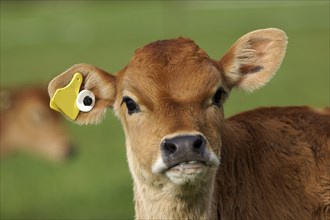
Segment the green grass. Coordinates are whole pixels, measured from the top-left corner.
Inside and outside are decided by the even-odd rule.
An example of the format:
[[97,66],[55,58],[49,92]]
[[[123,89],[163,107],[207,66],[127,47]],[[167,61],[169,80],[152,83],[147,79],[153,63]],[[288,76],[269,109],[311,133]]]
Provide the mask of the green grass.
[[[329,1],[290,1],[218,2],[214,1],[204,2],[195,1],[191,2],[139,2],[127,1],[121,2],[93,1],[6,2],[1,0],[1,86],[12,86],[26,84],[47,83],[51,78],[60,73],[73,64],[84,62],[93,64],[109,71],[115,73],[127,64],[135,49],[155,40],[183,36],[191,37],[214,58],[219,59],[237,38],[250,31],[261,28],[276,27],[283,29],[289,35],[289,43],[286,57],[279,72],[266,87],[252,94],[246,94],[240,91],[234,91],[225,106],[227,116],[232,114],[259,106],[280,105],[311,105],[317,107],[329,106]],[[74,160],[58,165],[53,164],[29,155],[17,155],[1,161],[0,214],[1,219],[133,219],[132,181],[127,166],[122,128],[118,120],[109,112],[103,125],[80,127],[68,123],[70,130],[80,147],[80,155]]]

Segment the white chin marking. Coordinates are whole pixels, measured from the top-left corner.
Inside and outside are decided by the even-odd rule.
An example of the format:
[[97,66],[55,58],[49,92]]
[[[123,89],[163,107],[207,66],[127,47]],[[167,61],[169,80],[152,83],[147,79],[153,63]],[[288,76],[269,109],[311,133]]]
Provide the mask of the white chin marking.
[[207,163],[213,167],[218,167],[220,165],[220,161],[216,155],[215,156],[214,152],[211,152],[210,155],[209,162]]
[[162,172],[167,169],[167,167],[164,163],[162,158],[160,157],[158,157],[157,161],[153,164],[152,168],[152,172],[155,174],[158,174]]

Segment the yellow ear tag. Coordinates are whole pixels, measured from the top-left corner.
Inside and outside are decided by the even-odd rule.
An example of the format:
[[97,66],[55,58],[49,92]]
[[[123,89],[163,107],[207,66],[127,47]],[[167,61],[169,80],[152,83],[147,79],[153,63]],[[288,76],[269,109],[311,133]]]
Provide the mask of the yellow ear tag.
[[72,79],[68,85],[63,88],[58,88],[50,101],[50,108],[51,108],[59,112],[63,113],[72,120],[76,119],[79,113],[79,110],[76,104],[76,100],[82,83],[83,78],[81,74],[79,73],[75,73]]

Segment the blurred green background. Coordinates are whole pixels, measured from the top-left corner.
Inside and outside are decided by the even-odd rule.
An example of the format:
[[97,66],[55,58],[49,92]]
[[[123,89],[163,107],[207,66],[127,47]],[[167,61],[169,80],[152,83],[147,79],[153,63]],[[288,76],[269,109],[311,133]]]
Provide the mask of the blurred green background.
[[[1,1],[1,86],[15,86],[48,81],[75,63],[91,63],[114,74],[128,63],[135,49],[155,40],[185,36],[194,39],[198,45],[206,50],[212,58],[219,59],[224,53],[241,35],[256,29],[274,27],[283,29],[290,38],[286,57],[279,72],[266,87],[251,94],[234,91],[225,106],[226,116],[259,106],[280,105],[311,105],[317,107],[329,106],[329,1],[190,1],[170,2],[134,1],[9,1]],[[35,156],[19,154],[1,161],[0,214],[1,219],[68,219],[132,219],[134,215],[132,191],[132,183],[126,160],[123,131],[119,122],[109,110],[106,119],[101,125],[80,127],[67,122],[72,134],[79,144],[80,154],[76,159],[60,164],[53,164]]]

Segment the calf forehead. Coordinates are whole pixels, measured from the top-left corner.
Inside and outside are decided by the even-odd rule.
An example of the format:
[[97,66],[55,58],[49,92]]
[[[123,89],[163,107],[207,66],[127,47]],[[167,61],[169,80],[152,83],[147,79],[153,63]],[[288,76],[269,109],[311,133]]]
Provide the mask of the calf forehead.
[[159,98],[160,96],[167,97],[173,97],[181,99],[186,99],[193,97],[204,95],[204,93],[208,93],[221,82],[220,66],[208,57],[209,56],[191,40],[184,38],[180,38],[171,40],[157,41],[147,45],[143,48],[137,50],[130,63],[125,69],[123,73],[123,79],[122,84],[123,90],[128,90],[140,94],[146,94]]

